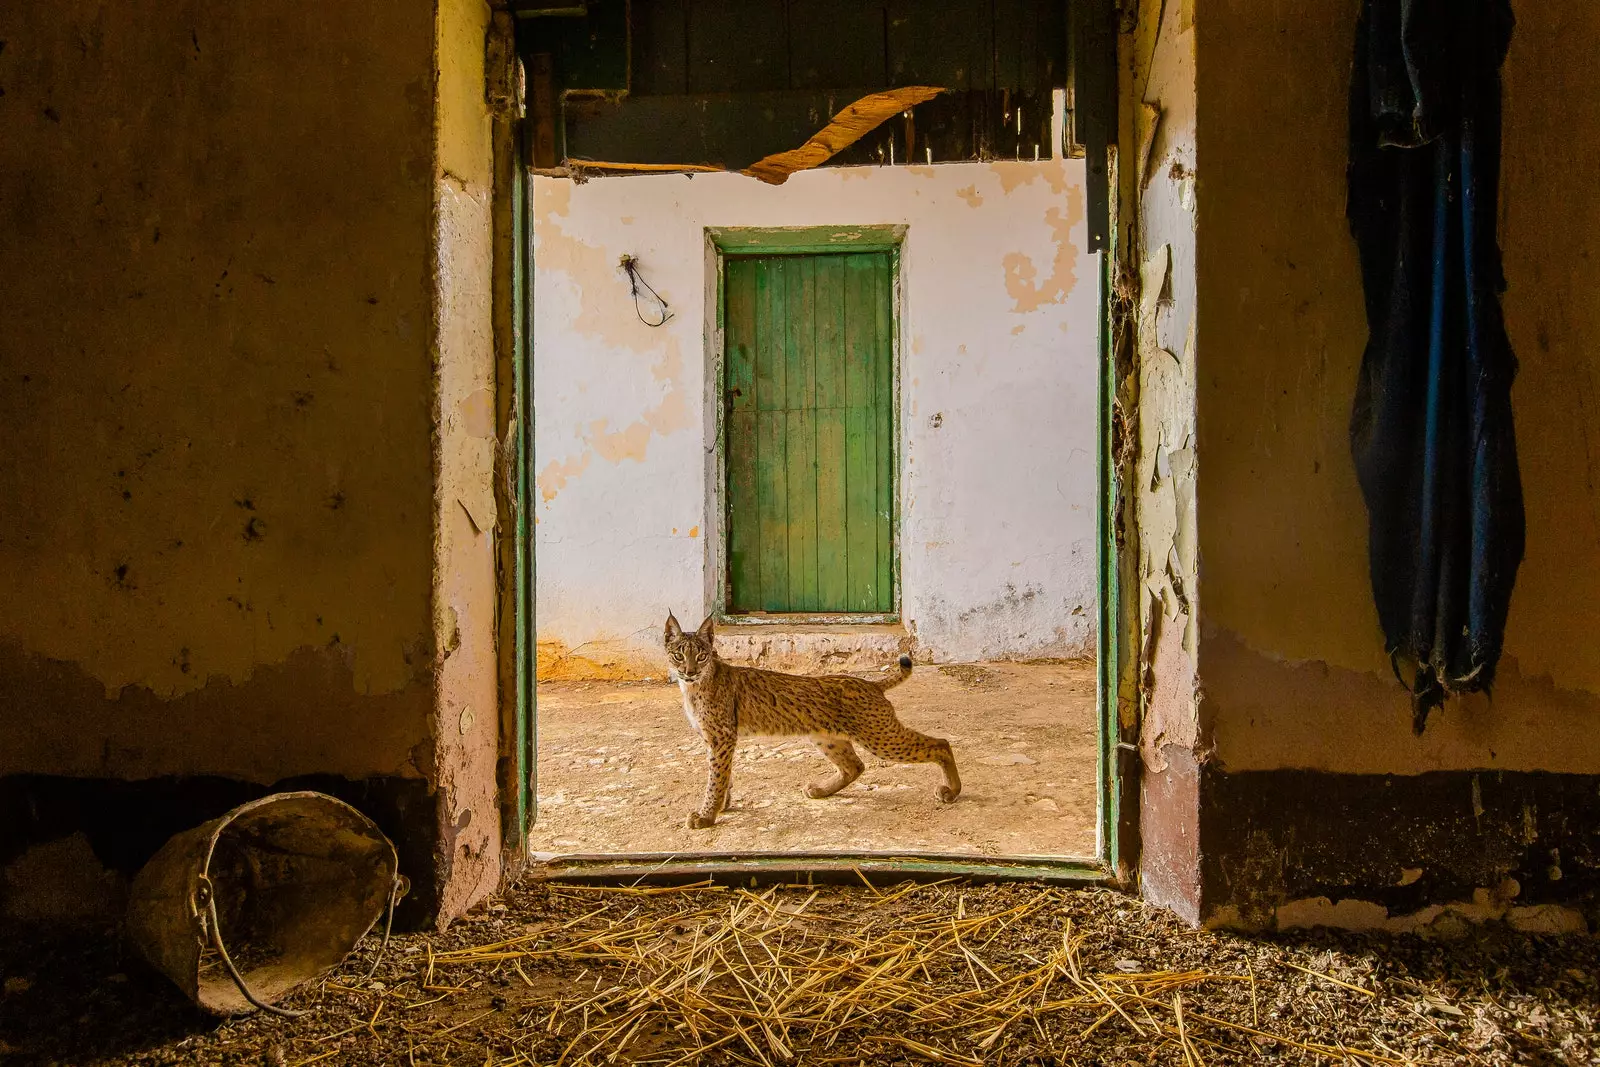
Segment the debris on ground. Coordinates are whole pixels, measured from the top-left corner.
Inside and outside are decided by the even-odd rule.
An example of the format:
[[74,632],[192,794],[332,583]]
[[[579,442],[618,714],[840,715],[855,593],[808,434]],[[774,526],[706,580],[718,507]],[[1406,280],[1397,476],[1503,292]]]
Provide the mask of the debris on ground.
[[1454,940],[1321,934],[1270,940],[1191,930],[1166,913],[1109,890],[952,882],[891,888],[783,887],[754,890],[705,884],[675,889],[534,884],[514,891],[441,934],[396,935],[370,979],[378,938],[370,936],[340,970],[284,1002],[312,1012],[294,1021],[254,1014],[218,1024],[202,1016],[103,937],[68,944],[12,937],[0,944],[0,1060],[127,1067],[183,1064],[478,1065],[719,1064],[1175,1064],[1600,1064],[1600,943],[1590,937],[1536,938],[1489,926]]

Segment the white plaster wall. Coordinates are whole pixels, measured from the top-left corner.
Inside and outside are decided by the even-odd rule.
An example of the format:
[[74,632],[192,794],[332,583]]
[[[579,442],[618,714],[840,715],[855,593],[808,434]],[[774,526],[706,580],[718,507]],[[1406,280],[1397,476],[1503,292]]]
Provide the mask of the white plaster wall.
[[[659,628],[669,607],[690,624],[710,610],[717,502],[709,464],[716,431],[710,379],[718,326],[704,228],[907,224],[901,267],[901,598],[904,623],[936,661],[1094,655],[1098,262],[1085,251],[1083,163],[1067,161],[825,169],[799,173],[778,188],[735,174],[534,180],[535,436],[538,637],[543,671],[554,674],[660,673]],[[630,253],[675,314],[655,330],[639,322],[618,260]]]

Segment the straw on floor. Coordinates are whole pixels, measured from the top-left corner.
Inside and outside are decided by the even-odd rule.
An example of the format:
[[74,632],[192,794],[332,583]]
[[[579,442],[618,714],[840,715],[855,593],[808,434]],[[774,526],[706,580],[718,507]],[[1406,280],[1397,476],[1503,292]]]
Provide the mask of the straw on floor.
[[[933,897],[924,907],[882,922],[849,920],[813,910],[819,890],[797,900],[708,884],[683,890],[567,887],[560,892],[594,899],[596,907],[554,928],[427,956],[420,986],[426,990],[458,990],[467,974],[509,970],[528,982],[522,961],[585,960],[598,970],[591,981],[498,1027],[500,1036],[515,1052],[497,1064],[543,1063],[547,1036],[561,1039],[556,1067],[619,1062],[666,1065],[695,1062],[712,1049],[765,1067],[792,1062],[801,1051],[814,1063],[853,1062],[874,1045],[889,1046],[926,1061],[974,1067],[1005,1052],[1010,1044],[1067,1049],[1117,1020],[1126,1027],[1125,1040],[1152,1048],[1173,1047],[1191,1067],[1201,1067],[1213,1052],[1236,1052],[1249,1040],[1353,1062],[1406,1065],[1416,1060],[1382,1049],[1306,1042],[1262,1028],[1257,1022],[1223,1018],[1185,1008],[1185,993],[1208,984],[1238,983],[1255,993],[1255,975],[1199,969],[1094,971],[1079,959],[1084,937],[1068,920],[1057,941],[1019,947],[1000,936],[1060,899],[1060,890],[1040,889],[1020,904],[996,910],[969,909],[966,896],[908,886],[874,897],[870,910],[895,904],[914,892]],[[652,897],[675,902],[669,910],[618,907],[617,901]],[[1328,982],[1371,996],[1371,991],[1326,974]]]
[[612,1064],[802,1067],[811,1064],[1081,1065],[1199,1067],[1251,1064],[1461,1064],[1501,1067],[1600,1065],[1600,942],[1591,937],[1536,938],[1501,927],[1462,927],[1455,938],[1307,933],[1268,939],[1191,929],[1169,913],[1112,890],[952,883],[925,886],[632,889],[582,888],[530,881],[439,932],[397,934],[381,959],[372,936],[332,976],[297,991],[286,1006],[309,1011],[292,1020],[254,1014],[221,1022],[205,1019],[163,981],[136,969],[113,938],[97,934],[71,942],[18,930],[0,941],[0,1061],[92,1067],[351,1067],[457,1065],[464,1067],[597,1067]]

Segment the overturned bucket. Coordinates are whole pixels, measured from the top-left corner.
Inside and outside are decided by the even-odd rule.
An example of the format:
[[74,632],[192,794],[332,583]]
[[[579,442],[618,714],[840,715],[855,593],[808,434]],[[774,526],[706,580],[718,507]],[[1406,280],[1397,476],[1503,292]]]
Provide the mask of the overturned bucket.
[[240,806],[219,818],[171,838],[133,880],[128,929],[140,953],[203,1009],[218,1015],[240,1014],[255,1008],[291,1015],[273,1004],[297,986],[336,967],[372,927],[408,888],[392,844],[368,817],[336,798],[310,791],[274,794]]

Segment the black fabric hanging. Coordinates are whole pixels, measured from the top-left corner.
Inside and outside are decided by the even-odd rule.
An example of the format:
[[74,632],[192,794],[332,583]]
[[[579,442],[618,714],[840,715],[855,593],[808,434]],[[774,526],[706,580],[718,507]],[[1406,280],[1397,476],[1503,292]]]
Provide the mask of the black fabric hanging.
[[1505,286],[1496,232],[1501,122],[1500,68],[1509,48],[1514,22],[1508,0],[1364,0],[1358,25],[1350,99],[1350,151],[1347,213],[1359,253],[1369,330],[1350,427],[1353,457],[1369,516],[1369,559],[1374,597],[1396,674],[1409,670],[1415,733],[1450,693],[1489,689],[1500,654],[1511,593],[1524,547],[1524,517],[1510,396],[1516,364],[1502,320],[1499,296]]

